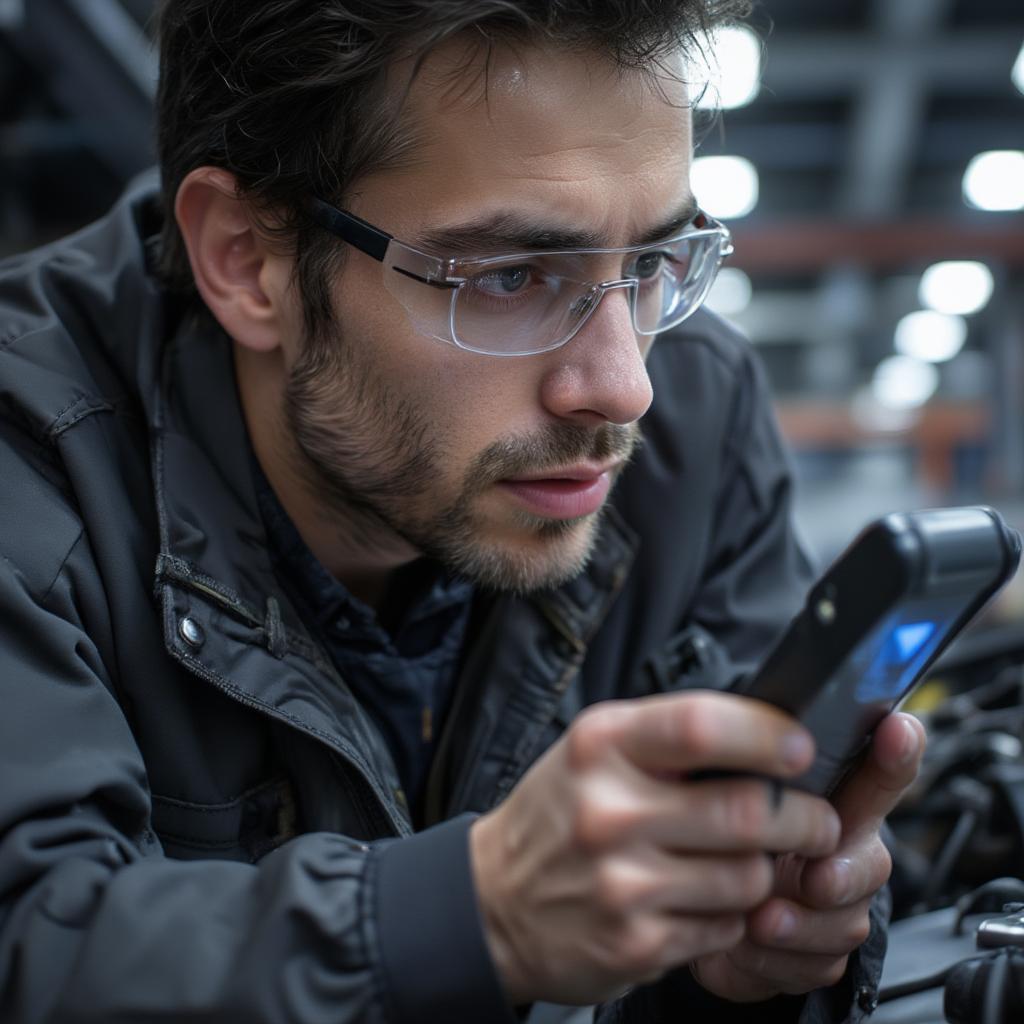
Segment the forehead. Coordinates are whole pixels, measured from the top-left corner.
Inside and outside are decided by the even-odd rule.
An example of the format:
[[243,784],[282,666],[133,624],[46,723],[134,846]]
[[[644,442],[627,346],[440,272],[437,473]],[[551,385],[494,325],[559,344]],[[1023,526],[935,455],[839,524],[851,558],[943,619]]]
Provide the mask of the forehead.
[[404,166],[362,181],[353,208],[368,219],[383,216],[391,232],[411,229],[506,210],[566,225],[577,222],[605,237],[608,244],[629,244],[630,235],[660,220],[687,197],[691,142],[690,119],[685,88],[678,79],[620,68],[602,54],[565,52],[542,46],[496,47],[487,54],[481,46],[457,38],[431,54],[411,85],[405,112],[418,137],[412,160]]

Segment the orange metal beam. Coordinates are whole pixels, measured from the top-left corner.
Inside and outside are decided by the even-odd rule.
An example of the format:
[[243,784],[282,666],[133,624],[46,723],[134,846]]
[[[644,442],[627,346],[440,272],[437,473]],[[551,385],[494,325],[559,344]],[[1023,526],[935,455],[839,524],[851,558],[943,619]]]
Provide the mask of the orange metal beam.
[[949,220],[907,220],[891,222],[855,223],[831,221],[785,221],[733,226],[736,250],[728,263],[750,272],[807,272],[850,263],[884,270],[922,265],[941,259],[980,259],[1000,262],[1009,266],[1024,266],[1024,214],[989,214],[1000,222],[989,225],[962,224]]

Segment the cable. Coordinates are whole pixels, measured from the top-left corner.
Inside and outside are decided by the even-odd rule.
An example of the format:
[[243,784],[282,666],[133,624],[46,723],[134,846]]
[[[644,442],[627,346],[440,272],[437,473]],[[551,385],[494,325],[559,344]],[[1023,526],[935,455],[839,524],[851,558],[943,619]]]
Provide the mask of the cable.
[[1009,974],[1009,962],[1011,951],[1003,948],[993,959],[990,973],[985,985],[982,1007],[982,1017],[981,1024],[1002,1024],[1003,1008],[1005,1001],[1005,990]]
[[929,989],[936,988],[944,985],[955,964],[930,975],[890,986],[879,990],[878,997],[878,1004]]
[[951,834],[942,847],[935,868],[930,874],[920,899],[923,904],[930,905],[947,881],[979,823],[981,816],[975,808],[969,808],[962,812]]

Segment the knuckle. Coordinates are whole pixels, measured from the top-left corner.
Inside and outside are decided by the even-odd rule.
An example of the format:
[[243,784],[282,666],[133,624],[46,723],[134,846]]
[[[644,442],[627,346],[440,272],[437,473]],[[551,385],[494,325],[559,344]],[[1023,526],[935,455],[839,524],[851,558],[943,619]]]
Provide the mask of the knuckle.
[[769,815],[766,796],[762,785],[744,781],[733,786],[731,791],[721,803],[725,826],[731,836],[744,846],[758,845],[766,832]]
[[591,854],[599,854],[620,843],[633,832],[641,816],[641,810],[634,802],[616,797],[606,784],[607,780],[601,780],[600,786],[595,779],[595,784],[582,786],[577,800],[573,821],[572,835],[578,849]]
[[598,853],[605,849],[609,842],[610,832],[603,806],[590,799],[582,798],[577,805],[573,820],[572,836],[576,846],[583,851],[589,853]]
[[606,701],[586,708],[573,720],[566,734],[565,742],[570,767],[577,770],[585,770],[593,766],[606,752],[620,730],[621,712],[619,702]]
[[618,958],[620,967],[630,976],[637,979],[659,974],[664,967],[663,960],[668,943],[668,937],[664,929],[654,921],[646,918],[635,920],[623,931],[618,944]]
[[699,760],[713,753],[716,746],[717,731],[713,709],[707,701],[695,698],[688,701],[679,701],[674,710],[673,730],[677,742],[694,758]]
[[605,860],[597,868],[594,881],[594,895],[596,903],[606,912],[610,912],[617,917],[625,917],[636,907],[646,893],[646,887],[635,871],[616,860]]
[[790,791],[785,796],[787,817],[792,822],[791,833],[796,841],[793,846],[803,853],[816,856],[828,855],[835,850],[840,838],[841,824],[838,816],[832,808],[821,799]]
[[762,902],[770,895],[774,882],[774,872],[769,858],[761,854],[741,859],[738,865],[730,887],[740,905],[745,906],[753,906]]

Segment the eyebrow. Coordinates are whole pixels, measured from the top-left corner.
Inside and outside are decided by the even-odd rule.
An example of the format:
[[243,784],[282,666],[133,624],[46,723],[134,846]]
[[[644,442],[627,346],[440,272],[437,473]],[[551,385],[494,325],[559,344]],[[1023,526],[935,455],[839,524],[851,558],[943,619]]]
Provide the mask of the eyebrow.
[[[607,248],[606,239],[597,232],[540,223],[513,211],[499,211],[483,219],[434,229],[421,235],[417,245],[453,257],[487,254],[494,252],[520,252]],[[670,237],[697,217],[699,208],[693,196],[689,195],[671,215],[635,239],[632,245],[648,245]]]

